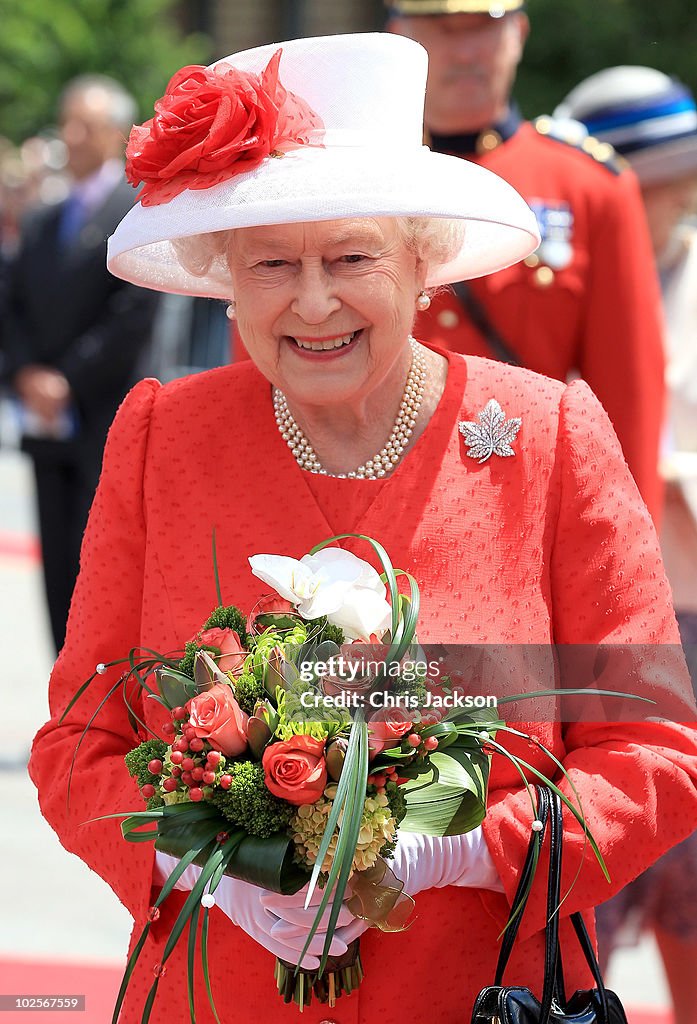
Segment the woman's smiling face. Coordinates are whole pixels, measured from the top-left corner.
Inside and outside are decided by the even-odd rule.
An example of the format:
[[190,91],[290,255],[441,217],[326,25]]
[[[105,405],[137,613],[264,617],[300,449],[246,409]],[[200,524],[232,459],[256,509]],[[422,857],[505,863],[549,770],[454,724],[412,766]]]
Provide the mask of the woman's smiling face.
[[416,297],[423,286],[425,270],[407,244],[396,220],[392,218],[352,219],[246,228],[231,232],[228,261],[233,281],[239,331],[250,355],[262,373],[296,403],[314,405],[361,402],[384,382],[404,354],[414,317]]

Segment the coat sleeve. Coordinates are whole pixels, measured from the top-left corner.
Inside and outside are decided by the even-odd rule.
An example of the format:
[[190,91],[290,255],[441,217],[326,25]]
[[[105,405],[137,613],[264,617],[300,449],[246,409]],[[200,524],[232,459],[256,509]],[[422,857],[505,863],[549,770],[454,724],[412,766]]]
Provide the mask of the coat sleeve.
[[[611,709],[602,721],[575,721],[562,726],[560,759],[578,793],[592,834],[597,839],[612,881],[608,885],[574,816],[564,808],[564,860],[562,893],[573,888],[560,913],[567,914],[602,903],[697,827],[697,736],[694,705],[654,528],[621,455],[621,449],[606,415],[586,384],[578,381],[566,388],[561,401],[555,472],[560,496],[549,566],[554,634],[556,645],[600,645],[629,661],[634,675],[624,688],[636,693],[636,681],[672,712],[672,720],[613,721]],[[531,834],[530,796],[521,788],[492,791],[484,827],[487,842],[511,903]],[[544,927],[546,856],[521,928],[522,937]],[[487,894],[482,899],[503,925],[509,909]],[[559,772],[554,781],[570,799],[574,798],[569,782]]]
[[599,201],[592,232],[587,297],[579,357],[579,372],[603,405],[615,429],[630,469],[655,522],[659,521],[662,498],[662,486],[658,471],[659,446],[664,414],[664,347],[660,291],[643,206],[635,176],[629,171],[608,181],[609,188]]
[[[149,905],[153,855],[152,843],[128,844],[122,839],[119,820],[94,821],[98,816],[144,809],[136,784],[125,771],[123,756],[139,742],[127,717],[120,687],[99,712],[76,753],[77,743],[100,701],[119,678],[123,666],[95,676],[94,681],[61,722],[61,716],[81,684],[94,672],[96,664],[126,657],[140,636],[146,526],[143,509],[143,480],[150,420],[159,382],[145,379],[131,391],[117,413],[106,446],[102,473],[83,542],[80,571],[70,611],[66,641],[53,670],[49,686],[50,719],[35,737],[28,771],[38,789],[41,811],[67,850],[77,855],[104,879],[135,918],[140,921]],[[142,719],[142,704],[137,697],[132,704]],[[69,800],[67,781],[72,770]]]

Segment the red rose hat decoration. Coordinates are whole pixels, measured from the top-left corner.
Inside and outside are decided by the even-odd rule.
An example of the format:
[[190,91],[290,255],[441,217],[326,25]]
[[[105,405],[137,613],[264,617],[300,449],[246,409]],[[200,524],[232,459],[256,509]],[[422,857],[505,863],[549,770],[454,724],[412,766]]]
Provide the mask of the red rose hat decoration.
[[168,202],[186,189],[205,189],[255,168],[269,155],[282,153],[309,144],[311,133],[320,139],[324,129],[323,119],[303,100],[284,88],[278,78],[279,63],[283,51],[279,48],[259,75],[222,64],[213,67],[187,66],[177,72],[169,82],[165,94],[155,105],[155,116],[143,124],[132,127],[126,151],[126,177],[133,186],[144,184],[138,198],[143,206],[159,205]]

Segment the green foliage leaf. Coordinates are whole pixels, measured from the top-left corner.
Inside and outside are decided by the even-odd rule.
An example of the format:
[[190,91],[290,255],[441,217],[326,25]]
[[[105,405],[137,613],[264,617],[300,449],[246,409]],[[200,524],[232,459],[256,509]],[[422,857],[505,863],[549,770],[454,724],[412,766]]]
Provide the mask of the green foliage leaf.
[[434,782],[427,777],[412,780],[403,786],[407,801],[407,813],[401,825],[402,830],[437,836],[456,835],[469,831],[481,823],[485,816],[489,763],[486,756],[477,751],[467,751],[454,745],[445,752],[436,751],[431,757],[431,762],[437,774]]

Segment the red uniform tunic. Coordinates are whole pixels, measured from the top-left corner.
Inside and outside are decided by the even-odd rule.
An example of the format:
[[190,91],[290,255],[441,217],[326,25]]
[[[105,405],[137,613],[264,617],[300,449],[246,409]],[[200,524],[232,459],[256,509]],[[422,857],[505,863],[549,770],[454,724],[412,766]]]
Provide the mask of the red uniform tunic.
[[[535,256],[503,271],[469,283],[473,293],[482,304],[491,323],[516,355],[519,364],[562,381],[579,374],[590,386],[610,416],[639,489],[654,518],[659,514],[662,491],[657,471],[659,439],[662,424],[664,363],[659,291],[643,208],[635,176],[629,170],[618,173],[600,161],[608,147],[591,146],[599,158],[540,132],[549,126],[542,118],[537,126],[515,120],[501,127],[504,142],[482,155],[467,152],[467,140],[460,140],[464,154],[504,178],[516,188],[538,215],[544,241]],[[417,320],[416,336],[450,350],[484,356],[493,355],[479,330],[470,322],[453,291],[444,289],[436,296],[430,310]],[[445,137],[434,140],[434,146],[447,153],[456,145]]]
[[[112,697],[93,724],[75,761],[70,808],[66,807],[66,779],[76,743],[93,708],[119,671],[96,677],[94,686],[60,725],[57,717],[96,663],[123,655],[136,642],[161,651],[174,650],[193,635],[216,602],[210,551],[212,527],[216,527],[223,598],[249,610],[267,588],[249,572],[248,555],[264,552],[300,555],[337,530],[359,530],[385,542],[395,565],[413,571],[422,588],[421,640],[436,642],[519,643],[677,642],[677,634],[655,536],[606,417],[583,383],[564,386],[522,370],[483,360],[451,356],[446,389],[431,423],[391,477],[383,481],[315,480],[300,470],[274,424],[270,386],[250,362],[170,383],[141,382],[124,402],[111,431],[100,486],[88,527],[67,640],[51,679],[51,720],[36,737],[30,766],[44,812],[65,845],[104,877],[135,917],[138,935],[151,904],[152,846],[124,844],[116,821],[85,822],[101,814],[141,808],[142,801],[122,762],[135,740],[119,693]],[[463,1024],[479,989],[492,981],[500,931],[509,910],[506,896],[451,887],[417,895],[418,923],[402,935],[367,932],[361,940],[366,977],[359,991],[330,1008],[313,1004],[302,1017],[276,997],[272,956],[213,909],[210,938],[213,989],[225,1024],[337,1021],[341,1024],[398,1024],[406,1013],[446,1024]],[[697,744],[691,730],[659,722],[534,727],[571,773],[613,878],[608,887],[570,823],[565,866],[567,887],[582,856],[587,860],[562,914],[592,906],[624,884],[697,823]],[[527,846],[531,814],[519,778],[503,759],[495,759],[485,833],[510,900]],[[523,418],[514,458],[493,457],[482,465],[467,456],[457,421],[474,419],[490,398],[497,398],[507,415]],[[173,918],[170,910],[152,927],[122,1020],[136,1024]],[[184,950],[173,955],[152,1015],[154,1024],[187,1020]],[[511,966],[511,978],[536,984],[541,972],[543,903],[538,897]],[[569,944],[565,967],[569,989],[589,981],[576,950]],[[212,1024],[199,974],[197,1021]],[[161,708],[148,700],[144,714],[156,726]]]

